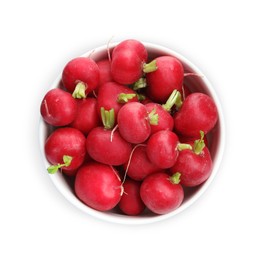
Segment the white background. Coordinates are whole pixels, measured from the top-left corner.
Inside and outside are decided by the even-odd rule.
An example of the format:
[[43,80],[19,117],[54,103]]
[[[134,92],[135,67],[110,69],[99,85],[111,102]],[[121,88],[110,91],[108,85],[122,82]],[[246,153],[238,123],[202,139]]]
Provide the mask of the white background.
[[[263,224],[262,201],[263,197],[262,108],[262,72],[263,48],[262,27],[263,21],[261,1],[136,1],[96,1],[49,1],[0,1],[0,74],[1,152],[0,203],[0,259],[193,259],[263,259],[262,244]],[[39,106],[44,94],[60,72],[67,61],[97,46],[107,43],[112,36],[115,41],[131,38],[161,44],[177,51],[189,59],[202,70],[215,87],[222,104],[225,116],[227,144],[222,164],[212,184],[202,197],[192,206],[175,217],[158,223],[141,226],[130,226],[107,223],[84,214],[65,200],[55,188],[46,172],[39,150],[38,141]]]

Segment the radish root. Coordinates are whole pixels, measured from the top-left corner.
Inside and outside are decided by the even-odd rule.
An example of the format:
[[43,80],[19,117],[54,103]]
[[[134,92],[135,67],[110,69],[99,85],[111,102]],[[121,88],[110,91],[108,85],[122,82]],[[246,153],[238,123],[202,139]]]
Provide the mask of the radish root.
[[93,51],[92,49],[88,56],[88,58],[92,58],[91,57],[96,50],[97,49],[93,49]]
[[110,137],[110,142],[114,141],[113,140],[113,135],[116,130],[117,130],[118,126],[118,124],[112,129]]
[[195,76],[199,77],[203,77],[205,76],[197,73],[188,72],[190,73],[184,73],[184,77],[189,76]]
[[43,102],[44,102],[45,109],[48,116],[49,117],[51,117],[51,115],[49,111],[48,106],[46,99],[45,98]]
[[140,146],[146,146],[146,144],[137,144],[132,150],[130,154],[126,169],[124,175],[122,183],[123,185],[125,181],[126,180],[127,174],[131,161],[133,154],[136,148]]
[[[118,173],[112,165],[110,165],[110,166],[112,170],[115,174],[119,181],[121,181],[120,177]],[[115,188],[120,188],[121,190],[120,194],[122,197],[123,193],[125,193],[124,190],[123,183],[120,184],[122,185]]]
[[185,99],[185,89],[183,84],[182,89],[183,102]]
[[95,98],[97,98],[97,95],[94,89],[93,92],[92,92]]

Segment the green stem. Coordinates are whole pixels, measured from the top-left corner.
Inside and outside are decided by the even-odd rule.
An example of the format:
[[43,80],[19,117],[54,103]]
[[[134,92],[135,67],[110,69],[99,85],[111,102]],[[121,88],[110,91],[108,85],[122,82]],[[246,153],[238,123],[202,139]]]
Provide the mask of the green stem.
[[153,125],[158,125],[159,116],[156,112],[156,108],[154,108],[148,115],[148,116],[150,120],[150,124]]
[[104,126],[104,128],[109,130],[113,128],[115,123],[115,115],[114,110],[113,108],[109,110],[105,110],[104,107],[101,107],[101,114],[102,122]]
[[181,107],[183,102],[182,101],[181,95],[179,91],[175,89],[171,94],[167,100],[165,104],[162,105],[162,106],[166,111],[170,112],[172,107],[175,105],[178,111]]
[[137,97],[139,101],[142,101],[146,99],[146,96],[142,94],[138,94],[137,92]]
[[144,73],[148,73],[156,71],[158,69],[157,65],[157,61],[155,60],[151,61],[151,62],[146,64],[146,62],[143,66],[143,71]]
[[134,89],[132,90],[137,90],[143,88],[145,88],[147,86],[146,81],[146,79],[144,78],[140,78],[139,80],[134,83],[132,88]]
[[81,82],[78,82],[75,88],[73,93],[72,94],[73,97],[79,99],[86,98],[86,93],[87,85],[83,82],[79,81]]
[[117,98],[117,102],[120,103],[126,103],[131,99],[137,96],[136,95],[134,92],[134,94],[120,93]]
[[66,155],[64,155],[63,158],[63,164],[52,165],[47,168],[48,173],[51,174],[55,174],[58,170],[59,169],[63,167],[67,167],[70,166],[71,162],[73,158],[73,157]]
[[193,149],[195,153],[195,154],[199,155],[203,150],[205,146],[204,137],[204,132],[202,131],[200,131],[200,139],[196,140],[195,139],[194,145],[194,149]]
[[177,172],[175,173],[171,176],[169,177],[171,178],[169,178],[172,184],[179,184],[180,183],[180,179],[181,173]]
[[180,151],[187,150],[185,149],[192,150],[192,146],[189,144],[184,143],[180,143],[177,145],[177,149]]

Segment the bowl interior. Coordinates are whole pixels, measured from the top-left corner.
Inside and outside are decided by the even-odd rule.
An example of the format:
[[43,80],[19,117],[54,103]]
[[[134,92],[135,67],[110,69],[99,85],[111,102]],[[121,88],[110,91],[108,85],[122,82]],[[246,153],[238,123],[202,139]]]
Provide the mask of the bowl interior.
[[[149,54],[149,60],[151,60],[158,56],[165,55],[169,55],[174,56],[180,60],[183,64],[185,73],[195,73],[202,76],[189,76],[184,78],[184,84],[193,92],[201,92],[207,94],[212,97],[218,107],[219,119],[215,127],[208,136],[209,148],[213,162],[213,170],[211,175],[207,181],[197,187],[189,189],[185,189],[185,198],[181,206],[173,212],[163,215],[156,215],[146,210],[142,215],[134,217],[123,215],[116,209],[106,212],[101,212],[88,207],[79,200],[75,195],[73,187],[73,182],[72,178],[59,174],[50,175],[50,177],[56,187],[63,195],[71,203],[81,210],[97,218],[117,223],[134,224],[138,224],[155,222],[175,215],[182,211],[194,202],[207,188],[213,179],[219,167],[222,158],[224,146],[224,122],[221,105],[214,89],[208,80],[198,68],[184,57],[178,53],[174,51],[164,47],[150,43],[144,42]],[[44,144],[46,139],[53,130],[53,129],[40,118],[39,132],[40,142],[40,147],[46,168],[50,165],[49,164],[45,157],[44,150]],[[103,59],[108,57],[108,47],[110,52],[117,43],[112,43],[110,46],[104,45],[88,52],[81,56],[89,56],[96,61]],[[60,74],[49,89],[61,87],[61,76]]]

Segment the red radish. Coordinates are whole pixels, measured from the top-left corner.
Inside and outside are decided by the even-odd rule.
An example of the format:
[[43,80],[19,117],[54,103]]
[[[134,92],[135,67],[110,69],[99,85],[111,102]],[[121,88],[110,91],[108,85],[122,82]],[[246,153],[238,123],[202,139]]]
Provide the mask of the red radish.
[[197,140],[190,144],[193,146],[193,150],[186,149],[179,152],[178,158],[175,164],[171,169],[171,173],[179,172],[181,175],[181,184],[188,187],[193,187],[199,185],[204,182],[210,177],[212,169],[212,161],[209,150],[205,145],[204,140],[203,141],[204,135],[201,130],[201,139]]
[[140,194],[140,189],[141,183],[127,178],[123,185],[124,191],[124,192],[118,205],[122,212],[126,214],[127,215],[135,216],[140,214],[144,211],[145,207],[145,206],[141,199]]
[[82,166],[78,171],[76,176],[75,183],[75,191],[78,198],[88,206],[100,211],[106,211],[110,210],[116,206],[120,200],[123,192],[123,188],[121,182],[117,172],[113,167],[104,164],[93,162]]
[[133,103],[128,103],[123,106],[119,111],[117,119],[119,131],[122,137],[127,141],[135,144],[142,143],[147,140],[151,132],[151,128],[150,124],[154,124],[158,123],[158,120],[154,114],[154,110],[152,114],[148,113],[146,108],[143,104],[136,102],[131,102]]
[[127,85],[132,84],[139,80],[143,76],[143,72],[148,72],[156,70],[155,62],[147,65],[145,64],[147,60],[148,56],[147,50],[141,42],[134,40],[127,40],[122,42],[115,47],[112,53],[111,67],[111,71],[113,79],[117,82],[121,84]]
[[100,74],[99,81],[99,87],[103,85],[104,83],[113,81],[111,73],[111,68],[110,61],[108,59],[104,59],[97,62],[97,63],[99,70],[99,76]]
[[186,136],[198,137],[201,130],[206,134],[214,127],[218,119],[218,115],[216,106],[212,98],[205,94],[201,93],[193,93],[186,97],[180,110],[174,115],[174,119],[175,131],[180,134]]
[[179,184],[180,180],[180,174],[175,174],[172,176],[170,176],[164,172],[159,172],[150,175],[144,179],[141,185],[140,192],[141,198],[145,205],[153,212],[157,214],[165,214],[169,213],[174,210],[180,206],[184,198],[184,192],[182,186]]
[[145,105],[149,113],[154,110],[156,112],[154,113],[158,115],[158,124],[154,125],[151,125],[151,134],[155,133],[161,130],[171,130],[172,132],[174,125],[174,120],[170,113],[172,107],[176,104],[177,106],[181,106],[181,97],[180,93],[176,90],[174,90],[168,99],[165,104],[162,105],[157,103],[148,103]]
[[59,168],[64,169],[71,171],[77,169],[83,162],[85,158],[86,152],[85,143],[86,139],[84,135],[78,130],[74,128],[68,127],[62,127],[64,128],[59,128],[53,131],[47,139],[45,143],[45,153],[47,160],[53,165],[48,168],[49,173],[55,173]]
[[97,127],[92,129],[89,133],[87,137],[86,143],[86,147],[87,151],[91,158],[98,162],[115,166],[124,164],[128,161],[132,148],[131,144],[124,140],[117,129],[111,130],[114,125],[114,113],[113,109],[109,112],[102,109],[102,115],[104,127]]
[[174,122],[173,118],[167,111],[163,109],[162,105],[161,105],[157,103],[149,103],[145,105],[147,109],[148,112],[155,110],[155,112],[158,116],[158,124],[156,125],[151,125],[151,134],[153,134],[161,130],[170,130],[172,131],[174,126]]
[[119,53],[117,52],[122,52],[126,50],[131,50],[135,51],[138,56],[141,60],[147,61],[148,57],[148,53],[144,45],[140,41],[133,39],[128,39],[121,42],[114,48],[112,53],[112,57],[116,56]]
[[128,166],[127,175],[134,180],[141,181],[147,176],[151,174],[160,170],[160,168],[159,168],[150,161],[146,153],[146,145],[138,145],[135,149],[132,155],[130,162],[130,164],[126,163],[124,166],[125,171],[126,170]]
[[143,62],[136,53],[132,50],[126,50],[123,52],[118,52],[118,54],[112,58],[111,66],[111,70],[112,76],[114,80],[115,81],[121,84],[126,84],[124,85],[132,84],[138,80],[142,77],[142,68]]
[[106,110],[114,109],[115,116],[117,119],[117,115],[120,109],[125,103],[130,102],[137,102],[138,100],[136,92],[129,88],[129,87],[119,84],[115,82],[108,82],[104,84],[99,88],[97,99],[98,104],[97,105],[97,109],[100,116],[101,111],[100,111],[102,106]]
[[86,98],[84,99],[78,99],[77,101],[78,107],[77,114],[74,120],[70,125],[72,127],[78,129],[85,135],[87,135],[91,129],[100,125],[100,119],[97,112],[97,100],[94,98]]
[[184,69],[182,63],[176,58],[172,56],[160,56],[155,59],[157,68],[157,70],[146,74],[147,88],[147,92],[149,97],[154,101],[160,103],[164,103],[168,98],[174,89],[181,91],[182,87],[184,75]]
[[87,137],[86,148],[90,156],[95,160],[99,162],[111,165],[121,165],[127,162],[132,148],[130,144],[123,139],[120,135],[118,129],[112,134],[112,130],[107,130],[102,127],[96,127],[90,131]]
[[86,57],[77,57],[67,63],[63,70],[62,75],[62,82],[65,88],[71,93],[73,93],[74,98],[85,98],[87,94],[91,92],[97,88],[99,83],[99,68],[95,61],[90,58]]
[[147,155],[150,161],[158,167],[162,169],[166,169],[172,167],[175,163],[177,159],[178,155],[178,148],[179,140],[177,136],[174,132],[167,130],[162,130],[158,132],[157,132],[150,136],[150,137],[147,143],[147,150],[146,148]]
[[[66,175],[70,177],[72,177],[73,181],[74,180],[74,176],[75,177],[77,172],[79,168],[78,166],[78,168],[73,170],[69,170],[65,167],[62,169],[60,169],[63,174]],[[93,160],[88,154],[87,152],[84,159],[84,160],[82,164],[83,166],[85,163],[92,162],[93,162]]]
[[65,126],[69,124],[75,119],[77,111],[77,104],[75,99],[67,92],[58,88],[51,90],[47,92],[43,99],[40,107],[40,111],[43,118],[48,124],[55,126]]

